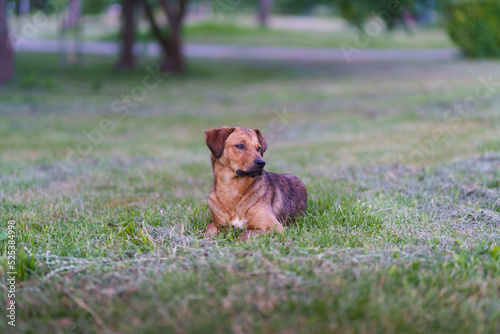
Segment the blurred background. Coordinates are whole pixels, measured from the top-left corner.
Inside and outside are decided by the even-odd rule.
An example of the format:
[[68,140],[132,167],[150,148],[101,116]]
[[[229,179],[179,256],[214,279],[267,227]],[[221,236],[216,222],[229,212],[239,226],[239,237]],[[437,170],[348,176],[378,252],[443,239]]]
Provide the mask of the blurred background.
[[[286,151],[290,140],[313,143],[307,150],[331,155],[324,164],[405,163],[419,165],[456,156],[448,140],[420,153],[414,153],[437,126],[447,134],[457,130],[474,136],[474,140],[463,138],[469,145],[457,149],[459,153],[496,150],[495,131],[478,130],[485,138],[483,142],[464,125],[481,108],[488,108],[487,116],[497,120],[494,111],[498,103],[497,58],[500,54],[500,1],[399,0],[329,1],[262,0],[258,1],[227,0],[205,1],[96,0],[92,1],[72,0],[1,0],[0,5],[0,121],[3,138],[2,153],[5,170],[42,162],[58,162],[73,167],[90,159],[143,155],[165,158],[176,152],[175,142],[193,150],[205,150],[202,133],[206,128],[232,124],[263,128],[270,140]],[[349,137],[360,134],[385,139],[387,143],[375,148],[367,148],[365,139]],[[331,136],[331,148],[315,144],[325,136]],[[462,123],[451,131],[449,127],[454,115],[460,117]],[[345,143],[351,143],[349,150],[335,149]],[[467,114],[455,108],[465,103]],[[485,124],[495,125],[489,117]],[[416,132],[408,137],[408,129]]]
[[[13,51],[23,52],[57,53],[60,66],[83,64],[85,54],[104,54],[115,58],[114,66],[123,69],[134,68],[139,57],[157,57],[162,71],[179,74],[186,70],[186,57],[215,58],[248,58],[350,61],[360,53],[360,49],[385,49],[389,51],[371,56],[377,58],[453,58],[457,54],[449,50],[459,50],[461,55],[468,57],[499,57],[498,1],[406,0],[319,1],[273,0],[250,1],[236,0],[192,1],[97,0],[93,1],[73,0],[2,0],[0,4],[1,71],[0,84],[12,78],[14,62]],[[403,52],[409,50],[435,51],[425,53]],[[275,48],[246,48],[242,46],[266,46]],[[372,59],[367,52],[361,59]],[[299,49],[283,49],[277,47],[291,47]]]

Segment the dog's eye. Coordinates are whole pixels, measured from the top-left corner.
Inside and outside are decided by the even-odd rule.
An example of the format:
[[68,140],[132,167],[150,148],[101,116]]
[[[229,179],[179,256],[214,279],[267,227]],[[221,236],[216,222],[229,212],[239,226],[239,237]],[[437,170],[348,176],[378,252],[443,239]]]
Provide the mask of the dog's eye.
[[259,152],[260,154],[261,150],[261,148],[260,146],[257,150],[257,152]]
[[245,147],[245,145],[243,144],[236,144],[238,145],[234,145],[239,149],[244,149]]

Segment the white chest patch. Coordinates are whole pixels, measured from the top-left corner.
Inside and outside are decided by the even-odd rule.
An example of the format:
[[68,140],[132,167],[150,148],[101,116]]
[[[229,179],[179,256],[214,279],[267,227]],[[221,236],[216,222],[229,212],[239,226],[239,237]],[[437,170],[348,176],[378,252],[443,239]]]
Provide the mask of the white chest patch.
[[246,227],[247,220],[243,220],[238,217],[235,217],[231,222],[230,224],[236,228],[245,229]]

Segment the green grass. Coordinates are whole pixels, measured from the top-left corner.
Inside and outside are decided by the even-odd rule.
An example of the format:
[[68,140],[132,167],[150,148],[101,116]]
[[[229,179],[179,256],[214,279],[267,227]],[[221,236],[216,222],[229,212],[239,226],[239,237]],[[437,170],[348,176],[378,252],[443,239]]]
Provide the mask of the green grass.
[[[449,126],[447,114],[455,104],[474,94],[480,76],[500,78],[500,65],[494,62],[443,61],[344,64],[197,60],[189,62],[189,71],[185,77],[168,76],[123,118],[112,110],[113,101],[141,86],[152,60],[142,59],[136,71],[128,72],[112,71],[113,59],[88,56],[81,67],[58,68],[56,55],[18,54],[15,80],[0,92],[0,231],[6,231],[8,219],[17,221],[17,331],[28,333],[120,332],[125,333],[175,332],[196,333],[235,332],[276,333],[369,333],[471,332],[498,333],[500,321],[500,146],[498,142],[500,88],[457,126]],[[225,124],[261,129],[269,144],[266,158],[268,171],[293,173],[302,178],[309,192],[308,213],[281,235],[262,236],[247,243],[238,243],[239,230],[225,230],[213,240],[205,240],[202,232],[211,219],[206,202],[212,176],[203,130]],[[91,145],[90,152],[68,162],[68,155],[91,142],[84,134],[98,130],[103,119],[110,119],[114,128]],[[0,232],[0,302],[6,306],[7,242]],[[410,163],[412,154],[426,145],[436,129],[444,129],[448,137],[442,142],[432,144],[425,156]],[[0,331],[6,331],[6,321],[1,321]]]
[[[362,36],[356,29],[345,29],[337,31],[299,31],[280,29],[262,29],[258,27],[244,26],[232,21],[223,21],[211,20],[184,26],[183,34],[187,43],[214,44],[247,45],[269,46],[327,48],[374,48],[378,49],[391,48],[413,49],[424,48],[431,48],[435,49],[455,47],[444,30],[436,28],[418,29],[412,32],[402,29],[384,32],[372,37]],[[140,41],[156,40],[149,28],[143,28],[138,30],[136,38]],[[119,34],[114,32],[100,35],[94,34],[92,38],[97,38],[101,40],[119,40]]]
[[[290,30],[285,27],[262,29],[252,24],[254,17],[234,15],[236,16],[227,16],[222,19],[216,17],[194,22],[187,22],[183,28],[184,42],[189,43],[270,46],[292,47],[333,48],[374,48],[378,49],[393,48],[413,49],[426,48],[438,49],[455,47],[445,31],[439,27],[423,28],[417,28],[412,31],[400,28],[391,32],[383,31],[376,35],[367,38],[359,34],[357,30],[348,26],[338,28],[331,31],[319,30]],[[114,41],[119,40],[119,22],[97,17],[86,17],[82,38],[90,40],[107,40]],[[45,24],[43,29],[33,32],[36,38],[58,39],[59,34],[59,21],[54,19]],[[147,22],[143,21],[138,25],[136,36],[137,41],[146,41],[155,40]],[[15,27],[22,27],[26,19],[18,18],[11,25],[15,30]],[[312,17],[306,17],[310,24],[316,22]],[[333,23],[340,21],[336,17],[331,17]],[[300,17],[291,17],[295,20],[300,20]],[[292,24],[287,24],[293,28]]]
[[[263,30],[257,27],[243,27],[231,22],[209,21],[186,26],[185,31],[186,41],[195,43],[232,44],[301,47],[325,47],[338,48],[347,45],[355,47],[360,35],[356,29],[346,29],[338,31],[298,31],[275,29]],[[393,32],[384,32],[370,39],[366,47],[373,48],[453,48],[454,46],[445,32],[439,29],[424,29],[411,32],[403,30],[397,30]],[[361,41],[365,43],[365,39],[361,36]]]

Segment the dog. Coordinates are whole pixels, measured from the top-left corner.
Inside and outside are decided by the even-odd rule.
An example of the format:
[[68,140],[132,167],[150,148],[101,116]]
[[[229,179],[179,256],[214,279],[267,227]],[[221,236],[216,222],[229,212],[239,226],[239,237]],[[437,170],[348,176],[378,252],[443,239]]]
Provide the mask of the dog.
[[204,132],[206,144],[210,150],[214,181],[208,200],[208,204],[213,220],[207,227],[205,234],[206,239],[216,234],[224,227],[231,226],[245,230],[240,239],[246,240],[253,234],[269,233],[275,231],[281,233],[286,225],[295,221],[297,217],[305,213],[307,201],[307,191],[302,181],[295,175],[270,173],[264,170],[265,162],[263,156],[267,148],[267,142],[259,130],[225,126],[221,128],[208,130]]

